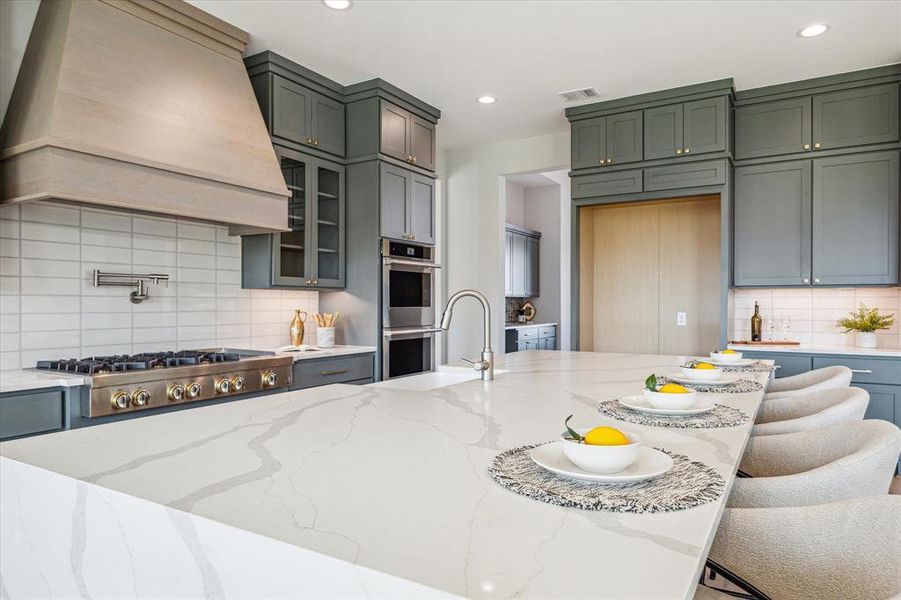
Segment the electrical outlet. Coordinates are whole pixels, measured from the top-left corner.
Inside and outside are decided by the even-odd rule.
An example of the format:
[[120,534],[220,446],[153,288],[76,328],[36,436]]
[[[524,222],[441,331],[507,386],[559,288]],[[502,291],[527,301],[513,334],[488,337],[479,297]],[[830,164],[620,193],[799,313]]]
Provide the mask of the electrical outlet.
[[687,322],[687,314],[684,312],[677,312],[677,320],[676,322],[677,326],[686,326]]

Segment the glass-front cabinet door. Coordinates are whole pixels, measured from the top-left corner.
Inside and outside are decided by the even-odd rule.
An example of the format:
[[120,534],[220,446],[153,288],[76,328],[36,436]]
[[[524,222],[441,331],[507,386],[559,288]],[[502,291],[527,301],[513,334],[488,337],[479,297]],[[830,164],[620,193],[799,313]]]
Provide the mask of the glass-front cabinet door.
[[345,225],[344,166],[307,156],[289,149],[277,148],[282,172],[291,195],[288,204],[288,225],[291,231],[272,234],[272,280],[275,287],[339,288],[344,286],[345,258]]

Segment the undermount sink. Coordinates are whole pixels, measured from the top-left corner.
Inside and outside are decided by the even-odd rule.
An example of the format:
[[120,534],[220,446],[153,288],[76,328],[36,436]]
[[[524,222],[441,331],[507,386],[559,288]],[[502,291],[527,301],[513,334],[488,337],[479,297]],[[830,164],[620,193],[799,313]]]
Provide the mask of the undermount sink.
[[[428,391],[479,379],[481,374],[468,367],[440,366],[437,371],[370,384],[371,386],[389,389],[415,391]],[[495,374],[507,373],[507,370],[495,369]]]

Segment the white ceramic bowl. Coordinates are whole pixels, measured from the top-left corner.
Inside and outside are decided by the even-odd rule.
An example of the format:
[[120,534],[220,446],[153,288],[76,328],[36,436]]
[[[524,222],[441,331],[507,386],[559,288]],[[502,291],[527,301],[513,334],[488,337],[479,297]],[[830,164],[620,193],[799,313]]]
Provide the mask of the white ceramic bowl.
[[722,368],[706,369],[699,369],[682,366],[681,370],[684,376],[690,379],[710,381],[711,380],[719,380],[723,373]]
[[[637,435],[623,431],[630,441],[629,444],[605,446],[599,445],[590,445],[570,440],[566,432],[561,434],[563,452],[570,461],[580,468],[588,472],[608,474],[617,473],[627,468],[637,459],[641,445],[641,440]],[[592,428],[573,428],[579,435],[583,436]]]
[[737,362],[742,360],[742,353],[738,351],[734,353],[710,352],[709,355],[711,359],[721,362]]
[[688,393],[669,393],[653,392],[645,388],[642,390],[644,396],[647,400],[654,408],[663,409],[674,409],[676,410],[688,408],[694,404],[696,399],[696,393],[690,389]]

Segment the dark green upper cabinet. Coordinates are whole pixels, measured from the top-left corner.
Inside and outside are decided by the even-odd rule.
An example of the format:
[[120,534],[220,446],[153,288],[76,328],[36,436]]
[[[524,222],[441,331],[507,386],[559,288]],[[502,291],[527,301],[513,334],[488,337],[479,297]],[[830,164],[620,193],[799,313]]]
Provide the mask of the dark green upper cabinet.
[[811,166],[809,160],[740,167],[734,169],[735,196],[734,205],[734,285],[739,286],[793,286],[810,285],[811,235]]
[[884,85],[846,90],[813,96],[813,121],[812,130],[814,149],[819,150],[899,141],[899,113],[898,84]]
[[597,117],[574,122],[571,129],[571,143],[572,165],[574,169],[641,161],[643,153],[642,147],[643,143],[642,111],[633,111],[604,117]]
[[821,158],[813,161],[813,255],[812,272],[814,285],[832,285],[898,284],[899,280],[898,266],[899,252],[899,152],[892,151]]
[[644,110],[644,158],[648,160],[674,157],[682,154],[683,144],[683,110],[681,104],[676,104],[648,109]]
[[574,122],[571,129],[571,143],[572,169],[595,167],[604,164],[606,157],[606,117],[598,117]]
[[[295,144],[318,149],[336,156],[343,157],[345,152],[345,107],[342,103],[278,75],[272,74],[270,83],[272,96],[270,131],[273,138],[281,143]],[[258,78],[254,86],[259,102],[266,103],[265,91]]]
[[381,237],[430,244],[435,244],[435,214],[434,179],[382,161],[380,170]]
[[313,145],[326,152],[339,156],[345,156],[345,108],[343,104],[320,94],[315,93],[312,102],[311,135]]
[[310,114],[312,109],[313,92],[308,89],[282,77],[273,75],[271,84],[273,101],[271,132],[273,136],[300,143],[312,138],[312,131]]
[[642,111],[634,111],[606,117],[606,164],[617,164],[641,161],[643,157],[642,146],[643,142]]
[[391,103],[383,100],[380,104],[380,140],[379,151],[383,154],[432,171],[435,169],[435,124],[420,118],[410,112]]
[[699,154],[726,151],[726,131],[728,123],[726,98],[721,96],[713,98],[652,108],[644,110],[644,159],[649,160],[667,158],[689,154]]
[[689,102],[683,104],[683,136],[684,154],[698,154],[725,151],[727,142],[726,130],[728,125],[727,104],[725,97],[719,97]]
[[735,158],[742,159],[796,153],[811,150],[811,98],[805,97],[738,107],[735,111]]
[[288,288],[331,289],[345,287],[345,167],[286,148],[276,147],[284,178],[291,195],[288,202],[288,225],[290,230],[282,233],[249,235],[242,236],[242,286],[246,288]]

